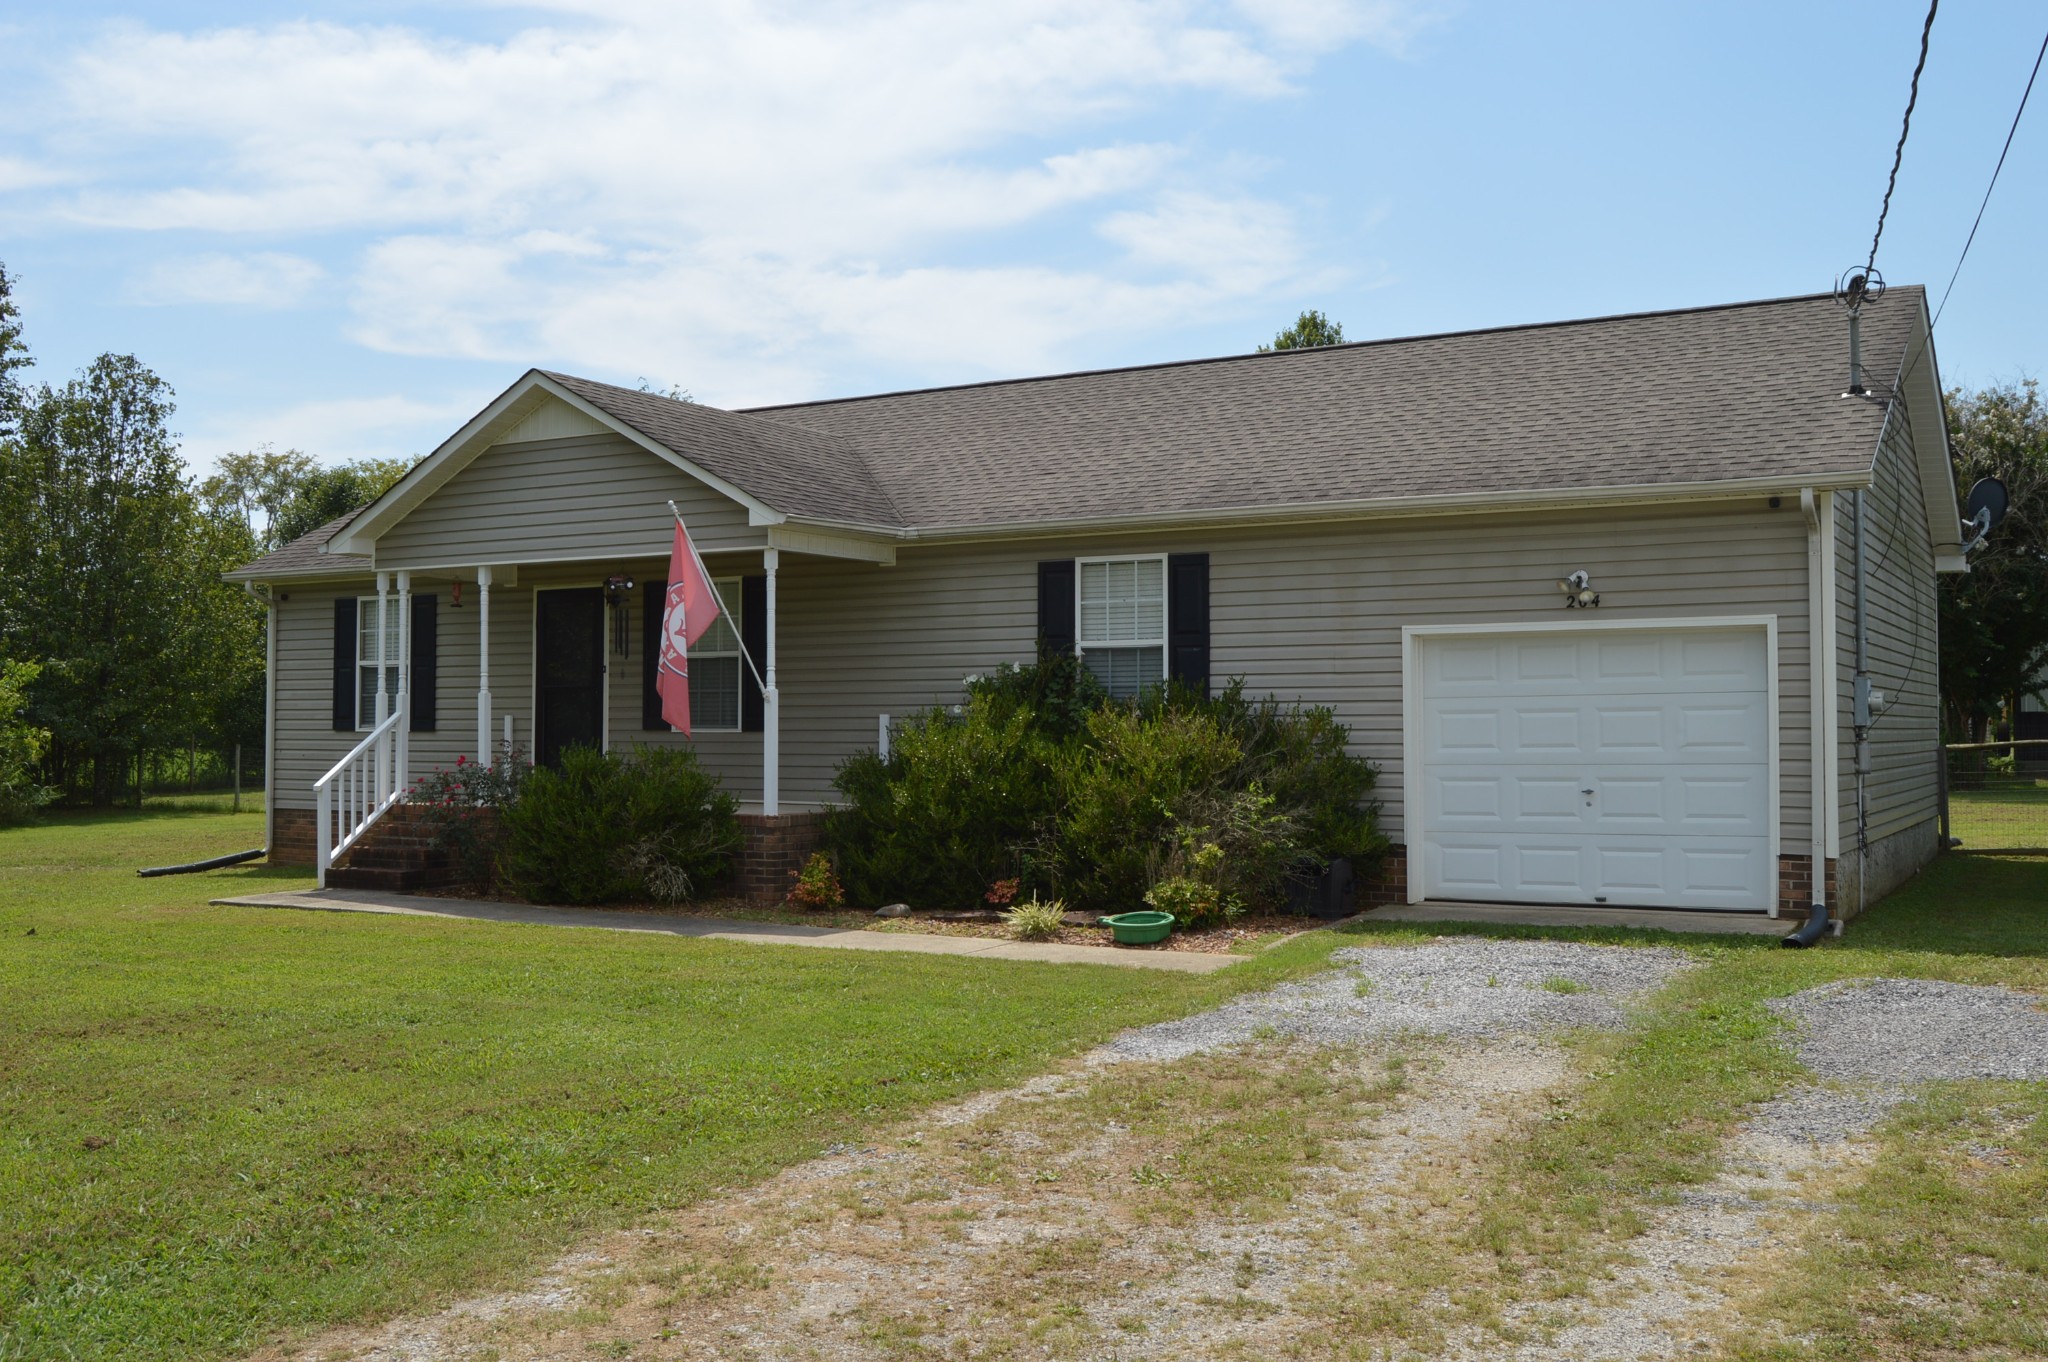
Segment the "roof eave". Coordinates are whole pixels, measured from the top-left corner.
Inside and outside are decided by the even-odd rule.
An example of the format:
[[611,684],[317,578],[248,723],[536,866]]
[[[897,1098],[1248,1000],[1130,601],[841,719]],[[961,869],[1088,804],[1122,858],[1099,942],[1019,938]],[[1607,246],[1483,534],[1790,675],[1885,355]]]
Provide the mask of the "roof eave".
[[1382,519],[1466,513],[1481,514],[1553,511],[1590,507],[1740,499],[1751,496],[1795,494],[1799,489],[1847,490],[1871,485],[1871,471],[1862,469],[1823,473],[1811,472],[1696,483],[1631,484],[1555,491],[1482,492],[1424,497],[1374,498],[1193,509],[1152,514],[1062,518],[909,528],[897,533],[903,539],[922,543],[1041,536],[1050,534],[1153,530],[1216,525],[1292,523],[1341,519]]

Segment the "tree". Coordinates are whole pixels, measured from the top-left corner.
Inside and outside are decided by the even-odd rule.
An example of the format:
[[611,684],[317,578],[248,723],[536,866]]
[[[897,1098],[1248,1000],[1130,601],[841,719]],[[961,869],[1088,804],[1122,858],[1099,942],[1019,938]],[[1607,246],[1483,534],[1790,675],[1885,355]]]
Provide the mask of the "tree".
[[1945,726],[1955,738],[1981,738],[1990,724],[2020,696],[2039,684],[2048,665],[2048,412],[2034,379],[1967,392],[1953,389],[1945,396],[1958,485],[1966,489],[1981,477],[1996,477],[2004,481],[2011,499],[2008,515],[1971,557],[1969,573],[1946,575],[1940,581],[1940,661]]
[[1258,353],[1341,344],[1343,340],[1342,326],[1316,310],[1304,310],[1293,325],[1277,333],[1271,346],[1262,344],[1257,347]]
[[307,479],[320,471],[316,461],[297,449],[289,449],[281,454],[266,444],[245,453],[231,453],[221,456],[216,473],[201,484],[200,495],[210,510],[240,515],[254,533],[257,552],[267,552],[282,543],[275,536],[281,514]]
[[408,472],[411,462],[399,459],[363,459],[326,469],[314,469],[300,479],[272,522],[269,538],[274,545],[288,543],[337,518],[349,514],[371,503]]
[[11,438],[18,426],[23,397],[22,385],[16,374],[32,365],[23,337],[18,305],[12,300],[13,280],[6,271],[4,264],[0,264],[0,442]]

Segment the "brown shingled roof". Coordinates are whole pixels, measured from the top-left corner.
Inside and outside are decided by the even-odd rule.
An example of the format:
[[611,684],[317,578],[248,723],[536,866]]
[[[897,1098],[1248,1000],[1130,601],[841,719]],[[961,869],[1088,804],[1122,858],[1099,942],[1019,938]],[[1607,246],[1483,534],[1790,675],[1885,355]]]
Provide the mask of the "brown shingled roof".
[[[1845,315],[1828,294],[1758,303],[1337,346],[755,409],[748,414],[838,437],[860,451],[908,526],[940,528],[1475,493],[1499,494],[1843,474],[1869,467],[1883,413],[1877,404],[1841,401],[1848,366]],[[1902,286],[1864,313],[1865,363],[1879,385],[1890,382],[1914,333],[1919,288]]]
[[[545,379],[780,513],[836,523],[926,531],[1203,514],[1469,494],[1494,497],[1776,479],[1788,487],[1868,470],[1884,414],[1881,404],[1843,400],[1848,345],[1842,309],[1823,295],[1011,380],[730,412],[558,373]],[[1863,314],[1865,368],[1882,391],[1918,334],[1923,290],[1902,285]],[[229,575],[235,579],[368,573],[368,558],[319,553],[345,517]]]

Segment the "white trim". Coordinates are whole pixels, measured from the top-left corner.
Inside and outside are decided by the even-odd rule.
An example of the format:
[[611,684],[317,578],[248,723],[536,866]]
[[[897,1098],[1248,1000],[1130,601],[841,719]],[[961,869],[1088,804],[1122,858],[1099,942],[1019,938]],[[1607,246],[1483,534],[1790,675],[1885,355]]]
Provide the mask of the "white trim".
[[1075,557],[1074,561],[1074,649],[1076,657],[1084,660],[1089,649],[1082,630],[1083,609],[1082,586],[1086,566],[1132,562],[1158,562],[1160,572],[1161,631],[1156,640],[1134,639],[1098,641],[1096,646],[1102,650],[1158,648],[1160,652],[1160,674],[1162,683],[1170,677],[1171,593],[1171,577],[1167,553],[1140,553]]
[[[1874,476],[1868,468],[1821,476],[1778,475],[1695,483],[1633,484],[1549,492],[1481,492],[1422,497],[1373,498],[1215,508],[1175,512],[907,528],[896,533],[904,541],[923,542],[1045,537],[1065,533],[1083,534],[1270,524],[1297,524],[1458,514],[1507,514],[1679,503],[1750,501],[1760,496],[1794,496],[1802,485],[1837,490],[1870,486]],[[830,524],[819,518],[791,515],[791,524]]]
[[1827,779],[1825,785],[1826,853],[1829,858],[1840,857],[1841,815],[1839,741],[1840,699],[1838,690],[1839,620],[1837,541],[1837,511],[1833,492],[1819,493],[1823,604],[1817,664],[1810,664],[1814,685],[1818,686],[1823,699],[1822,738]]
[[1407,890],[1409,903],[1424,902],[1419,791],[1423,788],[1419,706],[1421,697],[1420,640],[1427,638],[1561,632],[1661,631],[1709,629],[1763,629],[1766,647],[1769,786],[1768,890],[1770,916],[1777,916],[1778,881],[1782,836],[1782,780],[1778,616],[1772,614],[1737,616],[1669,616],[1402,626],[1401,636],[1402,716],[1402,839],[1408,855]]
[[896,541],[894,537],[880,540],[824,530],[795,528],[786,524],[770,527],[767,532],[767,544],[769,548],[820,556],[869,562],[892,567],[896,561]]
[[[385,675],[387,671],[400,671],[400,688],[405,684],[402,668],[404,641],[400,642],[401,654],[399,658],[366,659],[362,655],[362,641],[366,626],[374,612],[381,620],[385,617],[380,595],[373,594],[356,594],[357,612],[355,719],[353,732],[364,733],[372,730],[388,716],[386,689],[389,683]],[[372,715],[364,716],[360,684],[362,671],[373,668],[378,670],[378,688],[373,693]],[[386,632],[398,632],[387,625],[377,630],[378,649],[381,654],[387,644]]]
[[780,814],[780,763],[779,694],[777,674],[777,608],[779,564],[779,551],[773,548],[763,549],[763,567],[765,576],[763,633],[765,641],[765,679],[763,683],[763,717],[762,750],[763,756],[762,813],[768,817]]
[[266,595],[265,768],[264,778],[266,858],[275,850],[276,773],[277,759],[277,665],[278,603],[274,593]]
[[781,524],[784,514],[651,438],[620,419],[612,417],[538,371],[532,369],[413,468],[320,549],[321,553],[374,555],[376,539],[393,524],[403,519],[538,405],[527,401],[536,391],[556,398],[748,510],[750,525]]

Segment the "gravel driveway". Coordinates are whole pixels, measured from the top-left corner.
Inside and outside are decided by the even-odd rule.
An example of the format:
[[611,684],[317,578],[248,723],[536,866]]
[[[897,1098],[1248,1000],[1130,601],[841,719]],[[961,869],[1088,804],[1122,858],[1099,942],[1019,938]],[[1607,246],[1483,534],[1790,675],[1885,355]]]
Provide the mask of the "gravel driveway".
[[[521,1292],[485,1297],[371,1331],[337,1331],[311,1345],[314,1357],[416,1362],[567,1357],[786,1359],[1049,1357],[1124,1359],[1324,1355],[1331,1315],[1311,1307],[1388,1225],[1457,1224],[1459,1189],[1533,1122],[1554,1116],[1582,1082],[1558,1036],[1564,1029],[1625,1027],[1635,1001],[1689,966],[1682,950],[1450,937],[1428,945],[1338,950],[1331,971],[1190,1018],[1127,1032],[1063,1072],[936,1111],[867,1145],[838,1147],[757,1187],[588,1244]],[[1656,1212],[1611,1277],[1575,1299],[1505,1312],[1506,1327],[1531,1326],[1512,1347],[1491,1331],[1448,1338],[1441,1357],[1587,1360],[1681,1356],[1701,1344],[1727,1305],[1716,1276],[1784,1253],[1827,1204],[1823,1172],[1854,1166],[1852,1140],[1922,1080],[1979,1075],[2048,1078],[2048,1017],[2008,991],[1905,980],[1830,985],[1776,1003],[1819,1082],[1792,1090],[1757,1112],[1729,1147],[1726,1173]],[[1299,1133],[1257,1125],[1260,1102],[1297,1102],[1310,1156],[1286,1170],[1279,1193],[1217,1191],[1188,1153],[1225,1137],[1279,1142]]]

